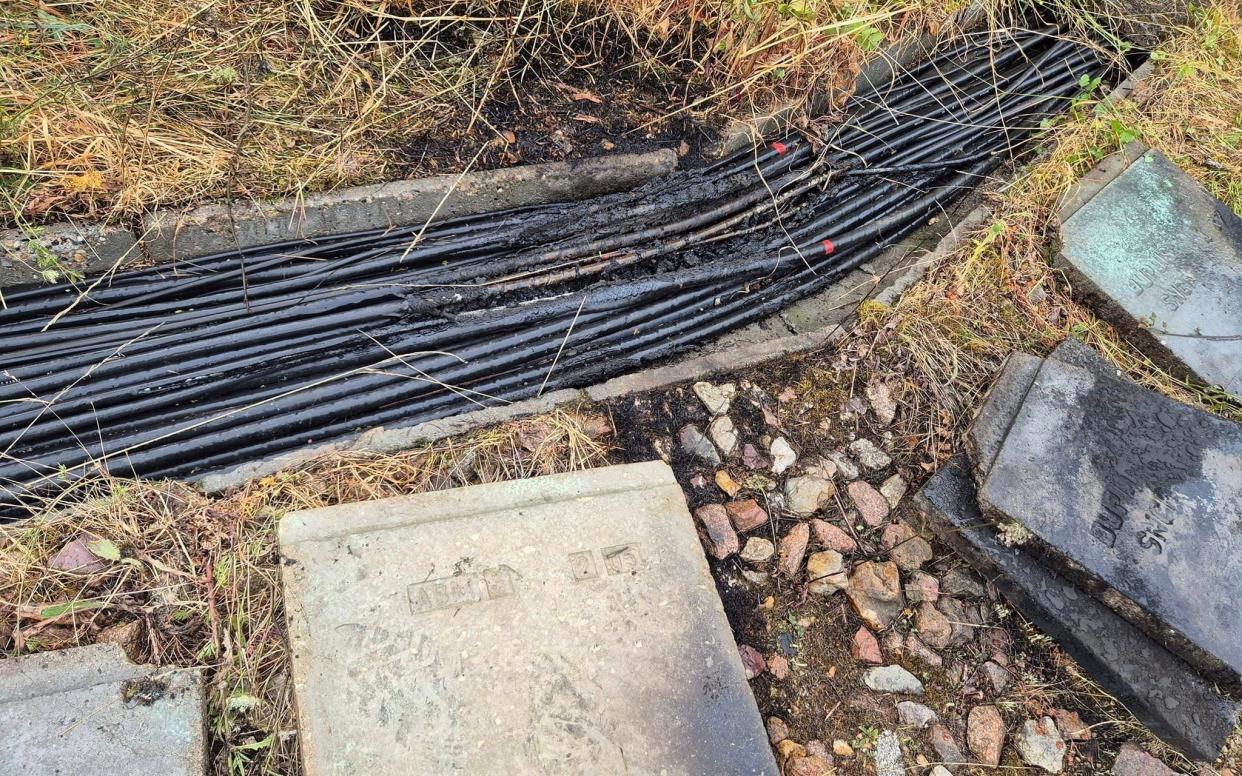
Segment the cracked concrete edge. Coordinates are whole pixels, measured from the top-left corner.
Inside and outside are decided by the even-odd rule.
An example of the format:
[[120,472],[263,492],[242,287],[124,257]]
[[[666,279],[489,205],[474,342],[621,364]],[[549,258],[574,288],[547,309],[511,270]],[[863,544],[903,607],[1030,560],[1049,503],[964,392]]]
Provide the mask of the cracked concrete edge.
[[[371,429],[349,438],[242,465],[223,472],[205,474],[195,481],[208,494],[218,493],[263,476],[328,455],[346,452],[387,453],[402,451],[489,426],[569,406],[603,402],[628,395],[659,389],[725,372],[752,367],[776,358],[810,352],[839,343],[854,328],[856,305],[842,311],[843,320],[807,332],[701,353],[676,362],[620,376],[583,389],[563,389],[538,397],[405,427]],[[930,265],[957,248],[968,232],[991,216],[990,210],[981,204],[962,217],[925,256],[911,260],[911,253],[901,244],[889,250],[901,251],[907,264],[885,274],[872,298],[891,303],[897,296],[920,279]]]
[[628,189],[673,171],[678,166],[675,151],[662,150],[405,180],[345,188],[301,198],[285,198],[263,202],[217,202],[186,209],[161,209],[145,217],[139,229],[73,220],[27,230],[17,229],[0,230],[0,288],[42,280],[36,261],[41,253],[50,253],[70,269],[89,276],[129,269],[136,265],[166,263],[244,247],[327,234],[423,224],[434,214],[440,219],[523,206],[578,200]]

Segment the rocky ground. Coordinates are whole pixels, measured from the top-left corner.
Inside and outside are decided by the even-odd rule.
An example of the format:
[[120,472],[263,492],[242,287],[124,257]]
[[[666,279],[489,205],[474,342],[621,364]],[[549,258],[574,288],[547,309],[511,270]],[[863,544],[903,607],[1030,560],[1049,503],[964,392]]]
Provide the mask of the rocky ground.
[[1121,776],[1153,776],[1175,772],[1147,749],[1188,770],[1088,681],[1051,641],[1024,623],[990,585],[938,542],[915,509],[911,494],[929,473],[922,465],[905,465],[890,427],[898,411],[887,384],[815,370],[813,375],[795,368],[776,380],[752,374],[619,400],[610,407],[625,458],[638,461],[656,455],[670,462],[684,487],[783,774],[805,776],[837,772],[897,776],[907,771],[935,774],[1003,768],[1060,773],[1112,772]]

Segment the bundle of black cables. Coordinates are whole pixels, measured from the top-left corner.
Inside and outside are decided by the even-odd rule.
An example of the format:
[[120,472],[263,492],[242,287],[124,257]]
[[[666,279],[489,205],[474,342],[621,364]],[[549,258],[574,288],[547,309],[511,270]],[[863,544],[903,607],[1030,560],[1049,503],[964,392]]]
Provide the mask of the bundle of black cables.
[[11,290],[0,313],[0,504],[10,505],[104,469],[114,475],[192,477],[377,426],[410,425],[563,387],[580,387],[677,354],[818,291],[917,228],[1015,153],[1019,145],[1079,93],[1082,76],[1098,76],[1105,66],[1090,48],[1044,31],[1018,31],[977,43],[968,40],[903,73],[885,90],[851,99],[848,118],[821,138],[793,137],[731,156],[704,169],[673,174],[628,192],[579,202],[524,208],[403,228],[271,245],[116,275],[84,295],[72,285]]

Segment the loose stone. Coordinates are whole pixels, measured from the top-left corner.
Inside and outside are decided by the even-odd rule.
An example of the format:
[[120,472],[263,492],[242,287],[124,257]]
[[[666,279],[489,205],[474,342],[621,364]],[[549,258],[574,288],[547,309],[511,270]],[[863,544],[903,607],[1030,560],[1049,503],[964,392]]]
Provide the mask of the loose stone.
[[693,390],[712,416],[722,415],[728,412],[732,400],[736,393],[735,384],[727,383],[717,386],[707,382],[698,382],[693,385]]
[[878,641],[872,632],[865,627],[860,627],[856,632],[852,640],[851,653],[854,658],[862,662],[878,665],[883,663],[883,659]]
[[941,597],[937,603],[937,607],[948,619],[952,626],[952,637],[950,641],[951,645],[958,646],[965,644],[973,639],[977,628],[971,624],[979,621],[977,614],[959,600],[948,597]]
[[955,766],[969,762],[966,756],[960,748],[950,731],[942,723],[936,723],[929,726],[927,735],[930,743],[940,761],[951,768]]
[[775,553],[775,547],[771,541],[762,537],[749,537],[740,554],[741,559],[753,565],[759,565],[765,563],[771,559]]
[[996,662],[989,660],[982,665],[979,670],[981,675],[985,678],[995,694],[999,695],[1003,693],[1009,682],[1009,675],[1007,670]]
[[1066,747],[1052,718],[1046,716],[1038,720],[1026,720],[1015,742],[1019,754],[1023,761],[1030,765],[1038,767],[1050,773],[1061,773]]
[[743,568],[741,571],[742,576],[748,581],[755,585],[760,586],[765,585],[769,580],[769,574],[765,572],[747,568]]
[[779,759],[783,766],[787,766],[793,762],[806,756],[806,752],[804,747],[791,739],[787,739],[778,743],[777,748]]
[[912,655],[927,665],[934,667],[939,667],[943,665],[943,658],[936,652],[929,647],[914,634],[911,633],[906,636],[904,644],[907,651]]
[[946,573],[940,583],[940,589],[945,595],[963,597],[984,598],[986,594],[984,587],[971,573],[959,568],[955,568]]
[[739,540],[730,522],[725,508],[718,504],[708,504],[695,509],[695,515],[705,530],[709,546],[712,554],[716,559],[721,560],[737,552],[739,548]]
[[889,550],[915,536],[915,532],[911,529],[909,525],[902,521],[896,521],[886,526],[881,535],[881,545],[884,549]]
[[765,469],[769,466],[768,460],[757,450],[753,444],[748,443],[743,446],[742,458],[743,464],[750,470],[755,471]]
[[869,669],[864,675],[864,683],[870,689],[879,692],[888,692],[919,695],[923,695],[924,689],[920,680],[904,668],[898,665],[892,665]]
[[725,414],[712,420],[708,428],[709,435],[725,457],[730,456],[736,451],[739,441],[738,433],[731,419]]
[[894,474],[885,480],[881,485],[879,490],[888,502],[891,508],[896,508],[907,491],[907,482],[898,474]]
[[780,558],[779,563],[782,574],[788,578],[794,578],[798,575],[809,541],[809,526],[805,523],[800,523],[792,528],[780,541]]
[[1054,709],[1051,713],[1057,724],[1058,729],[1064,738],[1071,740],[1082,741],[1090,740],[1092,736],[1090,728],[1081,718],[1077,712],[1070,711],[1063,709]]
[[889,425],[894,421],[897,407],[890,386],[882,382],[873,380],[866,386],[866,396],[877,419],[884,425]]
[[893,731],[883,731],[876,741],[874,755],[875,766],[877,776],[904,776],[906,770],[899,740]]
[[910,577],[905,586],[905,593],[908,600],[915,604],[924,602],[935,603],[939,596],[939,581],[933,576],[921,571],[916,571]]
[[791,761],[788,765],[785,772],[789,776],[831,776],[834,772],[833,764],[820,756],[808,754],[808,755]]
[[913,571],[918,569],[933,558],[933,551],[927,540],[917,536],[902,543],[890,551],[890,557],[903,571]]
[[773,473],[778,475],[783,473],[796,462],[797,456],[795,452],[786,440],[782,437],[778,437],[771,442],[769,449],[772,459],[772,469]]
[[811,529],[816,542],[829,549],[846,554],[852,553],[858,550],[857,542],[846,532],[839,527],[822,519],[815,518],[810,521]]
[[857,480],[847,485],[847,490],[863,521],[871,527],[877,527],[882,524],[889,514],[889,507],[887,502],[881,494],[867,482],[861,480]]
[[782,655],[777,654],[770,657],[767,662],[767,670],[773,677],[779,681],[783,681],[788,678],[790,671],[790,665],[788,659]]
[[746,499],[735,502],[731,502],[725,505],[726,511],[735,529],[740,532],[748,531],[767,524],[769,516],[765,510],[753,499]]
[[865,438],[861,438],[850,443],[848,447],[852,455],[866,468],[872,470],[882,469],[892,463],[892,459],[870,440]]
[[738,649],[746,673],[747,679],[753,679],[763,673],[766,668],[766,661],[761,653],[757,650],[749,645],[743,644],[739,644]]
[[900,584],[900,576],[897,566],[891,562],[868,561],[857,566],[851,575],[846,592],[855,610],[868,626],[877,631],[885,629],[900,613],[904,605]]
[[844,588],[848,583],[848,577],[843,571],[843,559],[840,553],[832,550],[825,550],[813,553],[808,557],[807,566],[808,590],[811,594],[830,595]]
[[902,701],[897,704],[898,718],[902,725],[913,727],[917,729],[922,729],[939,720],[935,711],[924,705],[913,701]]
[[828,454],[825,458],[834,464],[840,476],[848,480],[856,479],[861,476],[861,472],[856,463],[842,450],[837,450]]
[[715,477],[715,484],[730,497],[736,496],[739,491],[741,490],[742,486],[734,480],[727,470],[721,469],[716,472]]
[[981,763],[993,767],[999,766],[1006,731],[1001,714],[995,706],[987,705],[979,705],[970,710],[967,721],[967,743],[970,750]]
[[835,492],[835,486],[832,482],[813,476],[793,477],[786,481],[784,489],[786,508],[795,514],[805,516],[812,514],[828,503]]
[[831,766],[832,764],[832,756],[826,745],[821,740],[816,739],[806,742],[804,748],[808,757],[812,756],[821,758]]
[[821,456],[805,466],[806,472],[822,478],[823,479],[832,480],[837,476],[838,470],[836,463],[829,459]]
[[838,756],[845,757],[851,757],[855,754],[853,748],[845,741],[837,738],[833,743],[833,753]]
[[770,743],[774,746],[789,738],[789,729],[787,725],[781,718],[774,716],[769,716],[766,721],[766,728]]
[[947,617],[931,603],[925,602],[920,605],[915,623],[915,627],[921,639],[929,645],[938,649],[944,649],[950,645],[952,638],[952,625]]
[[1128,742],[1123,744],[1111,770],[1114,776],[1177,776],[1176,772],[1171,769],[1162,762],[1132,743]]
[[721,462],[720,455],[712,443],[695,424],[689,424],[681,429],[679,433],[679,441],[682,449],[714,466],[718,466]]

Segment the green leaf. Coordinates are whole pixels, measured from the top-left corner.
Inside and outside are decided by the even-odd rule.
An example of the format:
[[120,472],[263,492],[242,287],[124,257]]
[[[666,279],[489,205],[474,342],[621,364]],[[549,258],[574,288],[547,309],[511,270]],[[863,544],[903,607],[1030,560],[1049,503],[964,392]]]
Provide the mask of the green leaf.
[[1135,141],[1139,136],[1136,131],[1128,127],[1119,120],[1113,119],[1110,124],[1111,130],[1116,137],[1120,144],[1125,145]]
[[43,619],[51,619],[81,611],[100,608],[104,606],[103,602],[90,600],[76,600],[60,604],[50,605],[40,610],[40,617]]
[[113,542],[107,539],[100,539],[86,543],[91,553],[102,559],[113,561],[121,561],[121,551]]
[[883,32],[872,26],[865,26],[855,31],[854,36],[860,48],[864,51],[873,51],[879,48],[883,42],[884,36]]

